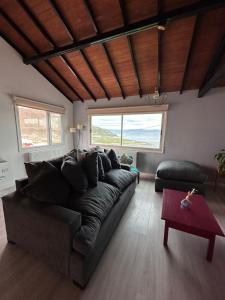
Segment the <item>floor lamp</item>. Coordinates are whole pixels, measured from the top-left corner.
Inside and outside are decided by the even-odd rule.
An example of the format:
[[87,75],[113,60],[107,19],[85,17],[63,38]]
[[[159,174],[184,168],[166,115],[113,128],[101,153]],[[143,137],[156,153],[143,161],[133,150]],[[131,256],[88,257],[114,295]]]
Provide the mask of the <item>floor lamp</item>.
[[[80,124],[77,124],[75,127],[69,128],[69,132],[75,134],[77,134],[76,146],[75,149],[76,147],[77,153],[77,158],[78,156],[78,152],[80,144],[81,133],[84,128],[84,125]],[[74,145],[75,146],[75,142]]]

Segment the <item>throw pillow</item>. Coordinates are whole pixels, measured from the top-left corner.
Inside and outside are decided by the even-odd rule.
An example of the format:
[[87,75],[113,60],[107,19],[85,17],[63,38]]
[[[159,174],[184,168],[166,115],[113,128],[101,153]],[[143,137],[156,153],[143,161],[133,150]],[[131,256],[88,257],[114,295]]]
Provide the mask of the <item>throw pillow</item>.
[[[28,181],[30,182],[38,175],[41,170],[43,166],[42,162],[26,162],[24,163],[26,172],[28,177]],[[63,157],[58,157],[60,158],[56,158],[48,161],[46,161],[55,167],[60,171],[61,171],[61,166],[63,161]]]
[[63,175],[67,181],[68,181],[75,191],[82,193],[86,192],[88,187],[88,180],[86,175],[84,171],[82,166],[82,162],[78,162],[74,159],[76,158],[68,157],[64,159],[61,170]]
[[112,169],[111,161],[110,160],[106,153],[99,152],[98,155],[101,157],[102,163],[104,170],[105,173],[109,171],[111,169]]
[[104,152],[104,149],[99,146],[94,146],[96,147],[92,147],[90,150],[90,151],[95,152]]
[[50,163],[54,166],[60,171],[61,171],[61,167],[63,162],[63,157],[57,157],[59,158],[52,159],[48,161]]
[[100,156],[99,154],[98,156],[98,179],[101,181],[103,181],[105,177],[105,174],[103,166],[101,157]]
[[89,152],[85,157],[82,161],[83,167],[86,172],[89,184],[93,187],[97,186],[98,178],[98,172],[99,174],[98,165],[98,153],[96,152]]
[[74,149],[72,150],[64,156],[64,158],[69,157],[67,156],[74,158],[78,161],[81,160],[85,155],[86,157],[87,150]]
[[111,162],[111,164],[113,169],[120,169],[121,167],[119,160],[117,157],[117,156],[114,150],[112,149],[110,149],[107,153],[107,155],[109,158]]
[[35,201],[44,203],[48,203],[62,205],[66,204],[70,193],[70,189],[67,183],[66,183],[59,170],[49,163],[47,162],[41,162],[41,169],[39,173],[29,184],[24,187],[23,192],[24,194]]
[[40,173],[42,166],[42,162],[26,162],[24,163],[26,172],[28,177],[28,181],[30,182]]

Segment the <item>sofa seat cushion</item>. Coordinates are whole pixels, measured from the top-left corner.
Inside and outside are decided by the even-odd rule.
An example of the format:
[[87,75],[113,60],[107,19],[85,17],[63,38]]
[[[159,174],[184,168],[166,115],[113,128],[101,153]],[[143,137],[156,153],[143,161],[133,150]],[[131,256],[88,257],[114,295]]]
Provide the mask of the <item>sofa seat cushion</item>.
[[102,182],[98,182],[97,187],[89,188],[86,193],[81,195],[76,193],[71,196],[69,202],[69,208],[79,212],[82,214],[82,224],[80,230],[76,234],[74,238],[73,244],[73,248],[84,255],[88,255],[87,254],[94,244],[101,226],[111,209],[114,204],[118,199],[120,195],[120,191],[112,185]]
[[120,169],[112,169],[105,175],[105,179],[104,181],[116,187],[122,192],[126,189],[126,187],[134,181],[136,180],[136,177],[137,175],[126,170]]
[[156,176],[159,178],[171,180],[184,181],[200,183],[204,183],[207,179],[207,177],[204,173],[199,165],[195,163],[188,161],[182,161],[168,160],[160,163],[157,169]]
[[96,217],[102,222],[103,222],[109,211],[115,202],[116,202],[120,195],[120,193],[118,189],[111,185],[103,182],[98,182],[97,187],[89,188],[86,193],[82,194],[75,193],[70,197],[69,204],[69,208],[79,212],[84,216],[86,215]]

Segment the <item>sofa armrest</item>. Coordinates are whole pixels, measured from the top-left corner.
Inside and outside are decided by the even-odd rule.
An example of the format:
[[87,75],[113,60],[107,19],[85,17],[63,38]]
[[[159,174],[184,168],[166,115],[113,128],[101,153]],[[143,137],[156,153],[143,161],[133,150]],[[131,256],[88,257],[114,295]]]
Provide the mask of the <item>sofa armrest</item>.
[[56,205],[45,205],[32,202],[20,192],[17,191],[4,197],[3,198],[3,206],[8,240],[20,245],[52,266],[64,274],[68,274],[69,260],[70,254],[72,250],[72,242],[74,234],[81,227],[81,214],[72,210]]
[[130,171],[130,165],[126,164],[120,164],[122,169],[129,171]]
[[28,183],[28,178],[23,178],[21,179],[15,180],[16,190],[19,191],[23,189],[21,188],[24,188]]
[[52,219],[56,222],[61,222],[63,227],[63,225],[67,227],[70,233],[71,238],[73,238],[74,233],[80,228],[81,224],[81,215],[80,213],[67,208],[56,205],[50,205],[43,208],[42,208],[41,212],[50,219]]

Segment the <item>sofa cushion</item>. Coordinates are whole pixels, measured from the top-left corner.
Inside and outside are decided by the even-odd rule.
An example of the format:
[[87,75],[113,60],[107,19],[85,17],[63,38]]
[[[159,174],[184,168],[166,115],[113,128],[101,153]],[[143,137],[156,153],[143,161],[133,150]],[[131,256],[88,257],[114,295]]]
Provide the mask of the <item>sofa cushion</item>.
[[68,203],[69,208],[79,212],[82,214],[82,224],[80,230],[76,235],[74,239],[74,249],[82,253],[82,254],[86,254],[93,245],[95,241],[101,226],[115,202],[119,199],[120,193],[118,189],[106,183],[102,182],[98,182],[97,186],[93,188],[89,188],[85,194],[81,195],[76,193],[71,196]]
[[75,149],[72,150],[64,156],[66,157],[70,156],[69,157],[75,158],[75,160],[79,161],[81,159],[85,156],[86,156],[87,150],[83,149],[85,150]]
[[83,195],[76,193],[70,196],[69,204],[69,208],[79,212],[83,215],[93,216],[99,218],[100,221],[103,222],[109,211],[114,203],[119,198],[120,194],[119,190],[115,187],[111,185],[104,182],[98,182],[98,185],[96,187],[90,188]]
[[30,182],[40,173],[42,165],[42,162],[26,162],[24,163],[26,172],[28,177],[29,182]]
[[111,150],[107,151],[107,153],[106,153],[110,160],[111,161],[111,165],[113,169],[120,169],[121,167],[119,160],[114,150],[113,149],[109,149]]
[[39,202],[65,205],[67,202],[70,193],[70,189],[68,185],[62,176],[60,171],[48,162],[41,162],[41,170],[37,176],[29,183],[24,188],[22,191],[26,196],[35,201]]
[[101,157],[98,155],[98,178],[101,182],[102,181],[104,180],[105,174],[103,166]]
[[[42,161],[36,162],[26,162],[24,163],[26,172],[28,177],[29,182],[30,182],[38,175],[41,170],[42,166]],[[61,166],[63,161],[63,157],[59,157],[59,158],[52,159],[46,162],[50,163],[59,170],[61,170]]]
[[86,173],[88,179],[89,185],[93,187],[97,186],[99,170],[98,169],[98,153],[96,152],[88,152],[84,158],[83,157],[82,164],[84,169]]
[[180,161],[168,160],[160,163],[157,169],[157,174],[156,172],[157,177],[165,179],[183,181],[202,183],[206,181],[207,177],[204,173],[199,165],[195,163],[188,161]]
[[90,151],[94,151],[97,152],[95,151],[100,152],[104,153],[104,149],[103,148],[99,146],[95,146],[95,147],[90,148]]
[[122,192],[126,189],[126,187],[134,181],[135,181],[137,175],[126,170],[120,169],[112,169],[105,175],[105,179],[104,181],[116,187]]
[[60,157],[53,159],[47,161],[50,163],[54,166],[59,170],[61,171],[61,167],[63,162],[63,157]]
[[106,153],[98,152],[98,154],[101,158],[103,167],[104,168],[104,172],[107,172],[112,169],[111,161],[110,160]]
[[87,191],[88,185],[88,180],[84,170],[83,169],[81,160],[80,162],[77,162],[75,158],[71,157],[66,157],[68,158],[65,158],[63,163],[62,166],[62,170],[61,168],[62,173],[65,178],[69,183],[72,187],[74,191],[76,191],[80,193],[84,193]]

